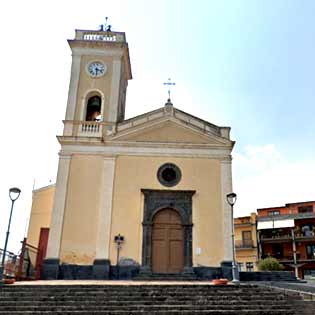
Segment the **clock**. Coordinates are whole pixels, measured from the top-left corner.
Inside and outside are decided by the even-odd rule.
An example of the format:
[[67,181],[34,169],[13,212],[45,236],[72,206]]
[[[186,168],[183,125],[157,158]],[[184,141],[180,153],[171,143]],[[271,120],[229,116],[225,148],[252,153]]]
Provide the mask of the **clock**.
[[104,75],[106,71],[106,65],[100,62],[90,62],[87,67],[87,71],[91,77],[96,78],[94,77],[99,77]]

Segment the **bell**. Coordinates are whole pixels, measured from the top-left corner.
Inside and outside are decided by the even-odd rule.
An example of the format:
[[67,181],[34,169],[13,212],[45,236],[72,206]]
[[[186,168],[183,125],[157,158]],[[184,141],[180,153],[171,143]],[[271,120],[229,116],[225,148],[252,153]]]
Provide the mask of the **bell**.
[[94,97],[92,97],[89,101],[89,105],[92,106],[100,106],[100,98],[96,96]]

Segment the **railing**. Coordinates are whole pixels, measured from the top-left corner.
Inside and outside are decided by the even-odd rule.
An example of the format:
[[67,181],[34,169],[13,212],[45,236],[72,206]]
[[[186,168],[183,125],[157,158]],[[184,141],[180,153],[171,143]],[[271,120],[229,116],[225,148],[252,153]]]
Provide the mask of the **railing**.
[[[37,262],[38,250],[37,248],[31,245],[26,243],[26,239],[24,239],[22,243],[21,253],[18,255],[8,251],[6,251],[5,258],[3,273],[5,278],[14,278],[18,280],[28,280],[39,279],[40,275],[40,270],[37,270],[36,266]],[[0,249],[0,261],[2,261],[3,253],[3,249]]]
[[256,247],[254,245],[254,241],[250,239],[248,240],[244,239],[246,240],[236,240],[235,243],[235,247],[240,249],[243,248],[252,248]]
[[16,275],[16,279],[21,280],[26,280],[39,279],[40,277],[40,270],[37,270],[37,258],[39,253],[38,248],[35,247],[27,243],[25,238],[22,243],[22,246],[21,253],[19,257],[19,264],[18,269]]
[[74,121],[66,120],[68,121],[64,121],[64,135],[67,136],[71,136],[94,137],[100,137],[109,136],[115,133],[116,129],[115,128],[115,124],[106,122],[98,121]]
[[[19,256],[11,252],[7,251],[6,251],[5,255],[5,259],[3,269],[3,275],[8,278],[15,278],[16,275],[18,270],[19,262]],[[4,251],[3,253],[3,249],[0,249],[0,262],[2,262]]]
[[306,234],[297,233],[295,234],[295,238],[296,240],[311,239],[315,239],[315,235],[314,232],[310,232],[312,233]]
[[96,41],[113,42],[126,42],[125,35],[124,33],[120,32],[108,32],[104,31],[82,30],[76,30],[76,40]]
[[291,240],[292,238],[293,237],[289,234],[285,234],[281,235],[261,235],[260,237],[261,241],[269,241],[274,240],[272,241],[281,240]]
[[[263,241],[269,241],[286,240],[292,240],[292,235],[290,234],[275,234],[273,235],[261,235],[260,238]],[[295,233],[295,240],[315,240],[315,235],[311,233],[306,235],[301,233]]]
[[238,219],[240,218],[236,219],[235,220],[234,224],[237,225],[251,225],[252,223],[250,218],[242,219]]
[[81,125],[81,132],[84,133],[99,133],[101,128],[100,129],[100,124],[97,122],[83,122]]

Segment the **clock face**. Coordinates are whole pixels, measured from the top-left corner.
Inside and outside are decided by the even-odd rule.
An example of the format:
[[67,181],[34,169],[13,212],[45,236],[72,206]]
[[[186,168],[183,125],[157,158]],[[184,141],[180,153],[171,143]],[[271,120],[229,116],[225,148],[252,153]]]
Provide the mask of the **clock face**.
[[89,74],[93,77],[99,77],[105,74],[105,72],[106,68],[104,64],[100,62],[93,62],[89,64],[87,69]]

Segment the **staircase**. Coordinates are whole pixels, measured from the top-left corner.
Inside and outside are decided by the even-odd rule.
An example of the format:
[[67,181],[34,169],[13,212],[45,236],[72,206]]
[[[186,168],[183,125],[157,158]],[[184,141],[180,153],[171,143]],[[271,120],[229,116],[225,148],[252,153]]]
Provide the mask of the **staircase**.
[[[156,285],[152,284],[144,285],[135,284],[131,285],[116,285],[22,285],[0,286],[0,314],[78,314],[82,315],[101,314],[190,314],[218,314],[223,315],[228,314],[241,315],[245,314],[258,315],[284,315],[303,314],[304,305],[297,295],[289,298],[283,293],[279,293],[271,289],[253,285],[229,286],[214,286],[206,284],[170,284]],[[297,304],[293,303],[296,298]]]

